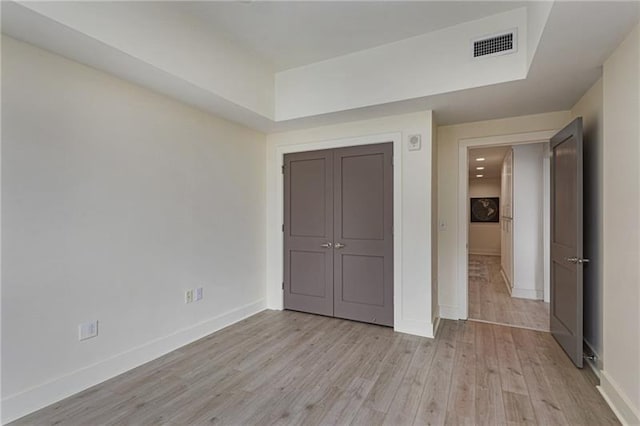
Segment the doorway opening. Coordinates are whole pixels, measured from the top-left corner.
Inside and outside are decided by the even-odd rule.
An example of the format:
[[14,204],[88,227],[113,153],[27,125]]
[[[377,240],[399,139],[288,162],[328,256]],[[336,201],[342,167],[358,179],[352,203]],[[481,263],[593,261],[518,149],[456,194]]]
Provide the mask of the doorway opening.
[[[458,206],[458,270],[459,318],[496,323],[549,331],[548,320],[544,328],[531,323],[524,324],[491,315],[481,317],[475,305],[470,309],[471,296],[484,294],[481,290],[491,282],[504,294],[494,306],[493,312],[501,312],[507,309],[522,311],[518,305],[528,301],[536,301],[549,304],[550,298],[550,201],[548,188],[550,188],[550,165],[549,142],[557,131],[549,130],[496,136],[461,139],[458,144]],[[494,241],[493,252],[480,252],[469,239],[471,229],[471,198],[492,198],[497,198],[498,222],[490,222],[498,231],[498,242]],[[516,205],[506,209],[502,199],[503,185],[502,178],[504,161],[508,152],[534,150],[542,159],[535,167],[524,167],[521,160],[512,165],[511,193],[517,197],[510,201]],[[475,180],[478,174],[500,180],[500,190],[494,185],[494,197],[489,197],[478,192],[473,193],[484,196],[471,197],[470,192],[470,177]],[[489,170],[487,156],[476,155],[477,149],[501,148],[496,150],[498,174],[481,173]],[[537,197],[532,197],[531,190],[523,187],[520,180],[523,174],[531,173],[533,169],[537,174],[536,183],[541,192],[536,192]],[[514,236],[511,261],[506,255],[503,268],[503,245],[508,249],[509,240],[503,242],[504,234],[510,230]],[[536,249],[532,251],[522,250],[521,240],[525,234],[536,240]],[[477,286],[477,290],[469,287],[470,275],[483,275],[487,284],[483,287]],[[535,213],[542,217],[542,223],[537,222],[538,231],[531,237],[533,227],[525,227],[530,220],[527,216]],[[516,228],[505,228],[509,225],[503,216],[503,211],[508,215],[512,215],[510,224]],[[532,207],[522,209],[525,204],[537,200]],[[513,275],[513,282],[509,283],[505,274]],[[485,158],[484,165],[479,164],[478,158]],[[523,277],[531,283],[522,283]],[[485,300],[484,305],[492,305]],[[491,312],[491,308],[487,307],[486,311]],[[528,288],[533,291],[522,290]]]
[[545,219],[548,215],[548,169],[545,159],[548,143],[530,143],[526,144],[488,147],[474,147],[468,150],[468,191],[469,204],[468,239],[468,285],[469,319],[538,330],[549,331],[549,303],[545,302]]

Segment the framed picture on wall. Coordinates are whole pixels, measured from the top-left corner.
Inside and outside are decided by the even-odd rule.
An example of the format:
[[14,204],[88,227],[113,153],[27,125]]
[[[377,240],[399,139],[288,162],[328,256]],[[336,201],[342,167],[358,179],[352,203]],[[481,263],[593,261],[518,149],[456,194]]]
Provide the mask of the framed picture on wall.
[[499,197],[486,197],[482,198],[470,198],[470,218],[471,222],[476,222],[495,223],[499,222]]

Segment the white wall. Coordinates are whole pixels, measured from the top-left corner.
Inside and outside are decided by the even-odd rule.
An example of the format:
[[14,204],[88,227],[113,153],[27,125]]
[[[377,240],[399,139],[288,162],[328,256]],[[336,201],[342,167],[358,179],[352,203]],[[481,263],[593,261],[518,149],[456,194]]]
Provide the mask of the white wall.
[[[3,36],[2,41],[2,401],[4,423],[174,349],[264,308],[265,242],[265,136],[37,48]],[[78,342],[78,323],[99,319],[99,337]],[[184,303],[184,290],[204,286],[204,300],[188,305]]]
[[603,76],[604,128],[603,163],[603,357],[604,364],[601,379],[602,389],[622,417],[630,424],[640,424],[640,212],[640,29],[637,25],[604,64]]
[[527,144],[513,146],[513,265],[513,277],[512,296],[533,299],[543,299],[544,282],[543,247],[543,239],[544,235],[543,226],[544,207],[543,198],[544,191],[543,184],[543,156],[544,148],[543,144]]
[[570,113],[566,111],[549,113],[447,126],[438,127],[438,210],[439,224],[438,247],[439,256],[438,265],[438,271],[440,315],[444,318],[459,318],[462,298],[457,285],[458,281],[458,229],[457,216],[459,207],[458,202],[458,168],[459,140],[467,138],[484,137],[547,130],[555,130],[560,129],[570,121]]
[[[271,134],[267,136],[267,293],[268,308],[282,309],[282,284],[281,217],[282,207],[279,201],[278,193],[281,182],[280,165],[283,159],[278,154],[279,148],[295,146],[300,150],[319,149],[317,143],[354,138],[370,137],[374,141],[379,134],[400,134],[401,149],[394,148],[395,171],[400,168],[400,179],[394,182],[394,196],[400,195],[402,229],[394,229],[394,238],[401,237],[401,254],[394,245],[396,257],[401,255],[401,267],[394,284],[400,288],[401,298],[394,300],[396,330],[419,335],[431,335],[433,331],[431,304],[431,225],[431,155],[432,115],[431,111],[394,116],[290,132]],[[407,135],[420,134],[422,138],[422,150],[408,152],[407,147]],[[385,138],[376,141],[383,142]]]
[[603,225],[602,220],[603,198],[603,80],[599,79],[574,106],[571,111],[572,118],[583,117],[583,148],[584,186],[585,190],[583,194],[584,208],[583,256],[591,260],[584,268],[584,339],[599,358],[597,364],[598,369],[602,369],[602,313],[603,291],[602,266],[603,257],[602,250],[602,237]]
[[[469,222],[469,253],[480,255],[500,255],[501,238],[500,227],[500,223],[487,223]],[[500,197],[501,193],[501,179],[470,178],[469,183],[468,194],[470,198],[487,197]]]
[[[21,2],[19,6],[28,8],[106,45],[139,59],[168,74],[177,76],[191,85],[183,90],[199,88],[223,98],[233,103],[270,119],[274,118],[274,68],[269,62],[225,39],[215,32],[215,28],[209,28],[200,21],[172,6],[170,2],[61,2]],[[58,38],[65,38],[59,33]]]
[[[275,78],[276,90],[276,101],[275,112],[276,120],[284,120],[380,104],[517,80],[525,78],[528,70],[527,49],[537,47],[527,45],[527,16],[526,7],[514,10],[411,38],[277,73]],[[512,54],[489,58],[472,59],[471,39],[518,28],[518,51]],[[537,18],[547,18],[542,14],[538,14]]]
[[438,232],[438,220],[437,216],[438,210],[437,206],[438,196],[438,166],[437,145],[436,141],[437,135],[437,124],[435,115],[432,113],[431,134],[431,145],[432,149],[431,154],[431,245],[431,317],[435,327],[437,327],[437,319],[439,318],[438,299],[438,242],[437,238]]

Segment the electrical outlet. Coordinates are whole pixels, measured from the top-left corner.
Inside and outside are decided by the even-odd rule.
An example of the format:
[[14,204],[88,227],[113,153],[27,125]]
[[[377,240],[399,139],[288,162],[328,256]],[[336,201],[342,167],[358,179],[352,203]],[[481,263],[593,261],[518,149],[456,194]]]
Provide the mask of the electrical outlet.
[[185,292],[185,303],[192,303],[194,300],[194,291],[191,289],[190,289]]
[[203,287],[200,287],[195,289],[195,301],[199,301],[203,299]]
[[97,337],[98,333],[98,321],[96,320],[80,324],[78,327],[79,336],[79,340],[84,340],[92,338]]

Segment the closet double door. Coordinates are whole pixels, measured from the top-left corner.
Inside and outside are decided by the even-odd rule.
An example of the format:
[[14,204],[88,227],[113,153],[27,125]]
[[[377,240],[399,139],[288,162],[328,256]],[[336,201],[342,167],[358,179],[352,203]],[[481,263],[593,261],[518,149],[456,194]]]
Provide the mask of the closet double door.
[[284,155],[284,306],[288,309],[384,325],[393,327],[393,143],[379,144],[290,154]]

